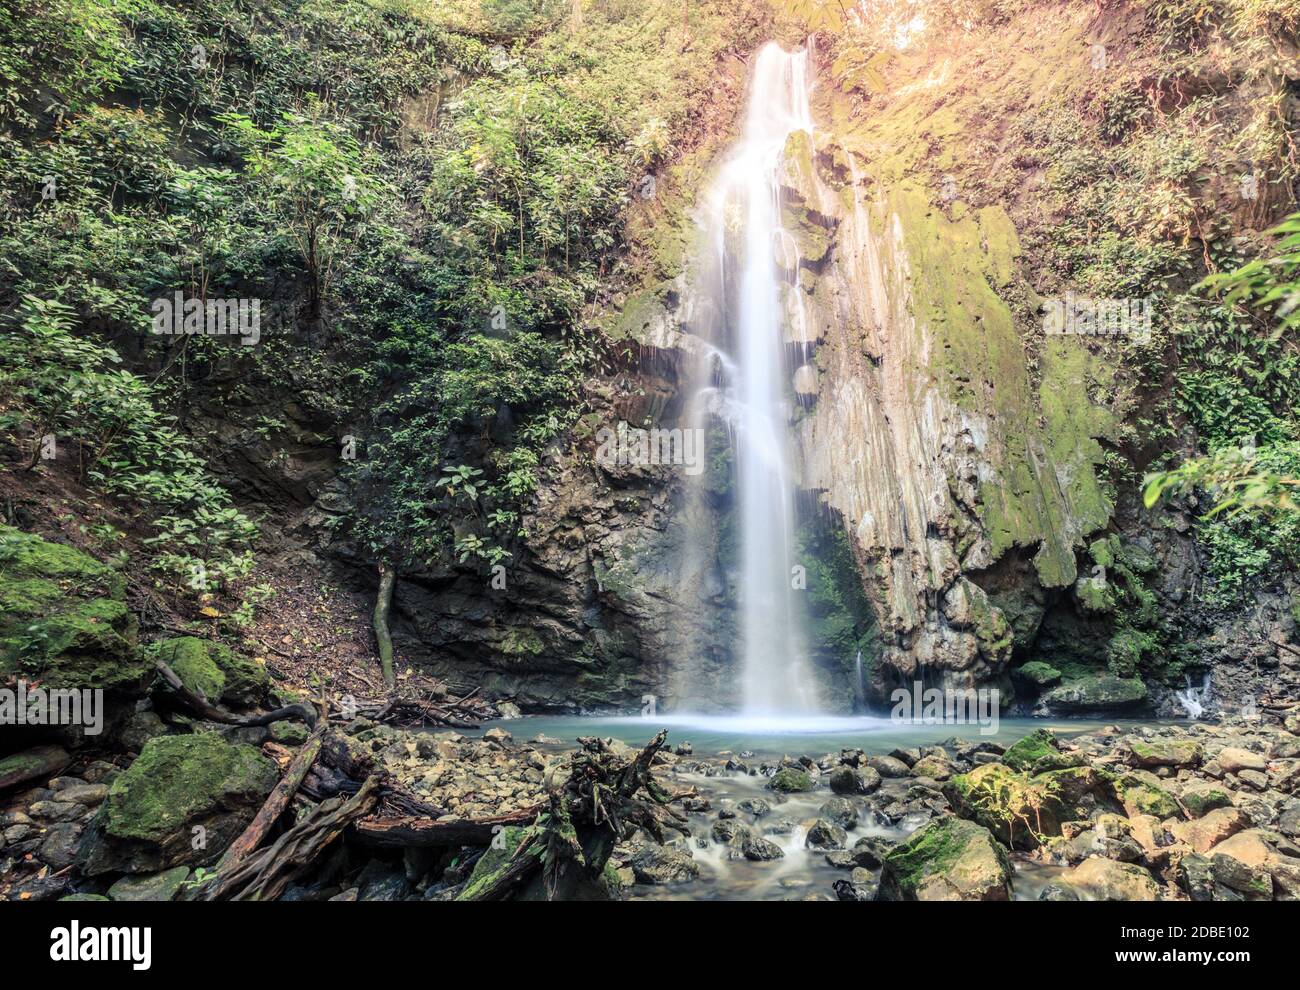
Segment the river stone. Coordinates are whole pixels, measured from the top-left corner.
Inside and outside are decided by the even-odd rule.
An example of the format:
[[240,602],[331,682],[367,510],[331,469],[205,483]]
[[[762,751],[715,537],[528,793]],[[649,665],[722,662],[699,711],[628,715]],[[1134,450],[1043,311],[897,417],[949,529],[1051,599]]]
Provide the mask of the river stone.
[[633,855],[630,862],[635,878],[639,883],[659,885],[692,880],[699,876],[699,868],[688,851],[678,848],[653,844],[646,844],[639,848]]
[[1175,739],[1147,741],[1134,738],[1128,741],[1129,761],[1132,765],[1148,769],[1163,766],[1178,768],[1199,766],[1204,756],[1203,748],[1200,743],[1190,739]]
[[818,810],[819,817],[830,821],[846,829],[851,829],[858,824],[858,810],[851,801],[843,797],[835,797],[824,803]]
[[1216,782],[1205,780],[1195,780],[1188,783],[1183,789],[1179,799],[1192,817],[1199,818],[1211,811],[1232,805],[1232,794],[1227,788]]
[[843,849],[847,841],[847,834],[844,828],[833,822],[820,818],[813,823],[806,836],[805,844],[807,848],[824,850],[833,849]]
[[948,901],[952,900],[1007,901],[1011,896],[1011,866],[1006,852],[989,831],[976,823],[948,815],[933,820],[885,856],[878,898],[884,900]]
[[1155,901],[1160,899],[1160,886],[1147,870],[1134,864],[1121,862],[1100,856],[1092,856],[1060,877],[1062,884],[1071,887],[1089,900],[1120,901]]
[[58,898],[58,902],[108,902],[109,898],[103,895],[90,893],[75,893]]
[[952,762],[944,758],[935,756],[925,756],[916,762],[911,769],[913,774],[918,777],[941,781],[948,779],[954,773],[956,769]]
[[172,901],[189,874],[189,867],[179,866],[172,869],[149,875],[122,877],[108,889],[108,898],[115,901]]
[[881,773],[870,766],[856,768],[842,764],[832,770],[829,777],[830,789],[837,794],[848,794],[865,795],[876,791],[881,785]]
[[48,829],[36,854],[39,859],[55,870],[60,870],[72,865],[76,860],[83,829],[82,824],[75,822],[66,822],[54,825]]
[[1247,900],[1273,900],[1273,880],[1270,874],[1262,869],[1251,866],[1232,856],[1216,851],[1211,853],[1211,872],[1215,882],[1239,893]]
[[1206,853],[1220,842],[1245,828],[1248,823],[1245,815],[1238,809],[1225,807],[1211,811],[1201,818],[1192,821],[1175,823],[1172,830],[1176,838],[1184,842],[1198,853]]
[[898,843],[881,836],[863,836],[854,843],[851,853],[856,866],[874,869],[882,866],[885,858]]
[[1079,900],[1078,894],[1073,889],[1057,884],[1049,884],[1040,893],[1038,900],[1045,902],[1070,902]]
[[773,777],[769,786],[772,790],[784,793],[796,793],[812,791],[815,785],[810,775],[806,771],[788,767],[779,770]]
[[902,778],[910,776],[910,768],[904,761],[892,756],[873,756],[868,758],[868,766],[876,771],[882,778]]
[[784,852],[779,845],[748,830],[744,835],[741,842],[741,849],[745,859],[758,862],[763,862],[783,858]]
[[1244,749],[1233,747],[1224,747],[1214,759],[1225,772],[1238,773],[1243,770],[1264,771],[1267,767],[1267,761],[1264,756]]
[[182,864],[210,865],[245,828],[279,778],[278,767],[252,747],[230,743],[217,733],[153,737],[130,767],[113,782],[79,854],[83,871],[90,876],[109,872],[152,873]]
[[745,812],[757,818],[762,818],[769,814],[771,810],[769,803],[761,798],[751,798],[740,801],[737,805],[737,810]]

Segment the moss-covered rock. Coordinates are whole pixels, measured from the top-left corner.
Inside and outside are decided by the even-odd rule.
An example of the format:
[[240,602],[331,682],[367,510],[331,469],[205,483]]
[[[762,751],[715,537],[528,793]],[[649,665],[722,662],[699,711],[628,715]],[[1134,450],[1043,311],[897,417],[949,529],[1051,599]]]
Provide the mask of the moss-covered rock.
[[0,677],[39,679],[44,687],[115,690],[141,689],[148,678],[148,666],[135,651],[136,623],[124,601],[124,580],[122,575],[83,552],[6,526],[0,526]]
[[155,642],[149,648],[151,655],[166,662],[188,688],[198,692],[214,704],[220,702],[239,707],[250,707],[263,699],[269,685],[269,676],[264,668],[254,660],[237,653],[225,645],[193,637],[181,637]]
[[1178,739],[1146,740],[1133,738],[1128,741],[1129,759],[1133,765],[1143,768],[1165,766],[1178,768],[1199,766],[1203,760],[1204,750],[1199,742],[1189,739]]
[[1008,901],[1011,895],[1011,866],[1006,852],[989,831],[977,824],[952,816],[944,816],[931,822],[885,855],[878,900],[949,900]]
[[1003,762],[1012,769],[1018,771],[1028,771],[1041,759],[1058,755],[1059,751],[1054,734],[1045,729],[1038,729],[1019,740],[1006,750],[1003,756]]
[[106,872],[153,873],[182,864],[203,865],[212,864],[248,823],[280,776],[277,767],[252,746],[231,743],[218,733],[155,737],[146,743],[139,757],[114,781],[80,853],[83,869],[89,876]]
[[1151,815],[1161,820],[1173,817],[1182,817],[1181,809],[1175,797],[1159,783],[1157,778],[1150,774],[1142,772],[1122,774],[1114,783],[1115,791],[1127,814],[1131,817],[1139,815]]
[[1013,679],[1019,684],[1036,691],[1049,687],[1060,681],[1062,675],[1060,671],[1043,661],[1032,661],[1023,665],[1012,672]]
[[1060,835],[1062,822],[1069,818],[1057,784],[1045,778],[1033,778],[1001,764],[985,764],[966,774],[953,777],[944,788],[944,793],[958,814],[987,828],[1009,846],[1026,849],[1035,848],[1049,837]]
[[1147,687],[1140,678],[1122,678],[1107,674],[1097,674],[1071,680],[1053,689],[1043,697],[1050,709],[1068,713],[1097,712],[1129,709],[1139,706],[1147,700]]
[[785,793],[795,793],[812,791],[815,785],[810,775],[805,771],[791,767],[785,767],[778,771],[769,785],[772,790]]
[[1232,806],[1232,793],[1216,781],[1193,781],[1184,787],[1179,797],[1184,807],[1193,818],[1200,818],[1214,810]]

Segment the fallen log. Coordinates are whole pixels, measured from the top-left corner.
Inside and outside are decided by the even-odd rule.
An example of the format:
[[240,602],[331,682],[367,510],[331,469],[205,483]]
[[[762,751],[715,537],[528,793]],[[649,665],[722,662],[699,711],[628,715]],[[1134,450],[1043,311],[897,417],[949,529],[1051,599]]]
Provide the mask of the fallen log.
[[314,729],[319,716],[312,706],[302,704],[293,704],[257,716],[236,716],[213,705],[204,696],[187,688],[171,668],[162,659],[156,659],[155,666],[165,682],[186,705],[206,720],[241,727],[263,726],[288,718],[300,718]]
[[326,723],[322,722],[317,726],[286,768],[283,778],[273,789],[263,805],[241,835],[233,842],[224,855],[218,868],[233,868],[255,850],[271,827],[285,810],[320,752],[323,734],[326,730]]
[[491,842],[498,831],[505,827],[531,824],[543,808],[539,806],[505,814],[478,818],[441,821],[429,818],[409,817],[392,818],[373,816],[354,823],[353,833],[360,842],[381,847],[426,847],[472,845],[485,845]]
[[355,795],[345,798],[341,796],[324,801],[270,845],[228,868],[218,868],[216,874],[196,887],[190,897],[197,900],[275,900],[296,877],[310,870],[319,856],[349,825],[371,813],[378,798],[379,777],[373,776],[367,778]]
[[40,745],[24,751],[0,758],[0,790],[30,781],[47,779],[63,770],[71,763],[71,757],[63,747],[56,745]]

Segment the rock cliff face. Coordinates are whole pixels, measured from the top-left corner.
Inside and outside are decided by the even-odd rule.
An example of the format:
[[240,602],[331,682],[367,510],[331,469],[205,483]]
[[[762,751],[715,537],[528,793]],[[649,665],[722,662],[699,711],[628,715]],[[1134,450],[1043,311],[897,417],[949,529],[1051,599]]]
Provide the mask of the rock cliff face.
[[[787,148],[787,218],[806,250],[788,290],[792,340],[807,358],[795,376],[817,387],[792,383],[807,410],[797,423],[803,487],[814,492],[844,520],[885,636],[872,687],[878,696],[889,683],[925,676],[955,688],[998,680],[1010,658],[1017,620],[1026,633],[1037,627],[1042,591],[1067,587],[1077,578],[1075,552],[1089,533],[1105,525],[1111,510],[1092,470],[1110,425],[1108,414],[1090,403],[1085,387],[1089,356],[1076,341],[1064,341],[1039,356],[1041,380],[1031,380],[1030,360],[1010,306],[1029,295],[1018,274],[1019,247],[1011,221],[998,206],[972,210],[959,201],[941,203],[907,181],[886,186],[870,178],[870,156],[821,136],[797,136]],[[1010,588],[992,578],[1016,562],[1028,559]],[[997,592],[1011,591],[1004,606]]]

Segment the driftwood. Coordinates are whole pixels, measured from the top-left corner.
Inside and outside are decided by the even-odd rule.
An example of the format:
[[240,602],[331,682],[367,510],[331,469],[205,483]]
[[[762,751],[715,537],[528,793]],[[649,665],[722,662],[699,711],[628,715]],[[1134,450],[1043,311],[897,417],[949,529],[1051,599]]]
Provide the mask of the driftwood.
[[192,898],[200,900],[272,900],[279,896],[290,882],[308,871],[319,856],[350,824],[370,814],[378,799],[379,777],[372,776],[367,778],[356,793],[350,797],[339,796],[322,802],[269,846],[228,867],[220,866],[214,875],[196,888]]
[[359,841],[371,845],[383,847],[425,847],[475,845],[489,844],[498,830],[505,827],[531,824],[541,810],[542,805],[510,813],[480,818],[440,821],[431,818],[411,817],[387,817],[373,816],[355,823],[353,832]]
[[155,665],[160,675],[177,696],[190,708],[206,720],[240,727],[263,726],[288,718],[300,718],[314,729],[318,718],[316,710],[311,706],[303,704],[293,704],[257,716],[236,716],[213,705],[201,694],[187,688],[171,668],[162,659],[156,659]]
[[548,805],[503,868],[463,899],[472,900],[499,900],[520,896],[531,899],[570,900],[604,896],[600,876],[616,843],[627,838],[635,829],[642,829],[662,843],[665,828],[689,834],[684,818],[667,805],[677,797],[668,793],[651,776],[651,764],[668,736],[665,728],[631,761],[618,757],[605,741],[591,737],[579,738],[582,750],[574,756],[568,777],[562,785],[548,779]]
[[285,769],[284,776],[272,790],[266,801],[242,834],[233,842],[224,855],[218,869],[232,869],[254,851],[275,822],[285,810],[320,752],[325,723],[321,723],[298,751]]

